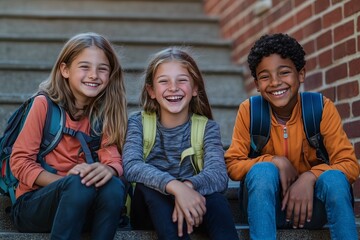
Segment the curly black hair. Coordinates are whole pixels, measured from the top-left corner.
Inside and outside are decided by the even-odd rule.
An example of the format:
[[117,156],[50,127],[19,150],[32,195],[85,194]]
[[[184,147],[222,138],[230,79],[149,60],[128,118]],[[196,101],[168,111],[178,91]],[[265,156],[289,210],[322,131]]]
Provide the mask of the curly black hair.
[[300,71],[305,65],[305,52],[302,46],[293,38],[286,34],[280,33],[269,35],[264,35],[257,40],[254,45],[251,49],[247,59],[251,73],[255,80],[257,80],[256,73],[256,69],[263,57],[271,56],[269,55],[273,54],[279,54],[283,59],[288,58],[292,60],[297,70]]

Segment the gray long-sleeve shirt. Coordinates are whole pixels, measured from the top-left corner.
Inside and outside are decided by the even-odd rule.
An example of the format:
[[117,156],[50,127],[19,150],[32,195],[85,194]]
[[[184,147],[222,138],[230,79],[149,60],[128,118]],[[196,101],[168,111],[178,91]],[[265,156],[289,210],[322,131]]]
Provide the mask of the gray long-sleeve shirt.
[[182,151],[190,147],[191,133],[191,120],[181,125],[174,128],[165,128],[157,120],[157,126],[155,142],[153,147],[145,162],[143,159],[143,132],[142,117],[140,112],[132,115],[129,119],[126,140],[123,151],[123,155],[124,173],[127,180],[131,182],[138,182],[166,194],[165,188],[168,183],[175,179],[183,181],[187,180],[191,181],[196,191],[203,195],[207,195],[216,192],[222,192],[227,189],[228,177],[224,160],[224,152],[221,141],[219,125],[215,121],[209,120],[206,125],[204,137],[204,167],[202,171],[196,175],[190,161],[190,157],[186,157],[180,165],[180,160]]

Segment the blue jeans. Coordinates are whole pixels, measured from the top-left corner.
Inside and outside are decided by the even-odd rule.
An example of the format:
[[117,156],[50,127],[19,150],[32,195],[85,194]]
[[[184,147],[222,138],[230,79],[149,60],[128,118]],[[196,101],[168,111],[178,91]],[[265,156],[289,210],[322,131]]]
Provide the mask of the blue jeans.
[[[157,191],[147,187],[137,182],[131,204],[131,215],[130,217],[132,228],[138,230],[148,230],[155,229],[159,240],[166,239],[172,240],[176,239],[190,239],[186,229],[186,224],[184,224],[183,233],[183,238],[178,237],[177,223],[172,222],[172,215],[175,203],[172,195],[165,195]],[[214,193],[206,196],[206,213],[203,218],[203,222],[200,227],[200,228],[206,232],[210,239],[226,240],[239,239],[237,233],[228,201],[225,196],[220,193]],[[195,229],[196,232],[199,229]]]
[[99,188],[92,186],[88,187],[81,183],[81,178],[77,175],[69,175],[47,186],[31,192],[26,193],[18,198],[12,209],[11,214],[12,218],[17,229],[21,232],[51,232],[51,239],[81,239],[82,232],[86,230],[91,230],[91,239],[113,239],[115,235],[120,217],[121,210],[124,205],[124,184],[119,178],[113,177],[103,186]]
[[[241,190],[240,199],[241,202],[240,207],[242,213],[248,221],[250,229],[250,239],[276,239],[276,228],[292,228],[292,223],[286,222],[286,210],[281,212],[281,188],[278,168],[272,163],[266,162],[262,162],[254,165],[247,174]],[[322,173],[316,182],[314,192],[313,213],[311,221],[304,224],[304,229],[317,229],[322,228],[327,222],[329,227],[332,239],[358,240],[352,201],[351,186],[347,180],[346,176],[339,170],[329,170]]]

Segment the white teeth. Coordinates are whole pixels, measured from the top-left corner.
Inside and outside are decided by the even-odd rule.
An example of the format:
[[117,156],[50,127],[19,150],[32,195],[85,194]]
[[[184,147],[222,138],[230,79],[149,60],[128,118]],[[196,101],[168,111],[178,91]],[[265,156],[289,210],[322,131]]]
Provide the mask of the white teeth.
[[100,84],[92,83],[86,83],[84,84],[88,86],[95,87],[99,85]]
[[279,91],[273,92],[271,93],[276,96],[279,95],[280,95],[286,92],[288,90],[283,90]]
[[166,99],[171,100],[178,100],[182,99],[182,96],[169,96],[167,97],[166,98]]

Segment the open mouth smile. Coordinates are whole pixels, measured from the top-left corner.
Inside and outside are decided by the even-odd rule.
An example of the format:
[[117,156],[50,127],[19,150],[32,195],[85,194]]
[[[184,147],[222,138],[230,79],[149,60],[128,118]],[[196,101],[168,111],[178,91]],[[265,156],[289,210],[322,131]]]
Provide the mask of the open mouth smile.
[[182,100],[183,98],[183,96],[177,95],[175,96],[170,96],[164,97],[167,101],[172,102],[178,102]]
[[283,89],[285,90],[274,91],[269,93],[275,96],[278,96],[283,94],[289,90],[287,89]]
[[101,84],[95,83],[90,83],[86,82],[84,83],[86,86],[93,87],[97,87]]

